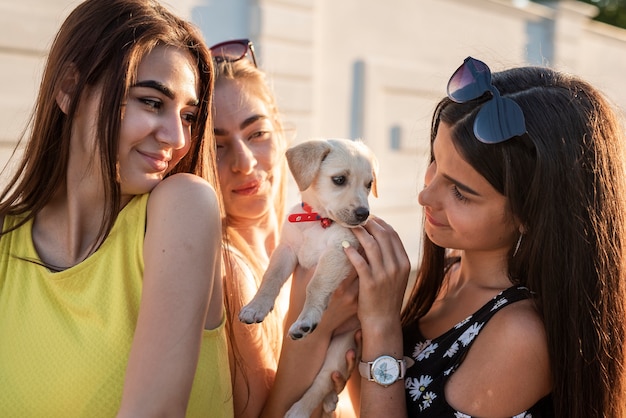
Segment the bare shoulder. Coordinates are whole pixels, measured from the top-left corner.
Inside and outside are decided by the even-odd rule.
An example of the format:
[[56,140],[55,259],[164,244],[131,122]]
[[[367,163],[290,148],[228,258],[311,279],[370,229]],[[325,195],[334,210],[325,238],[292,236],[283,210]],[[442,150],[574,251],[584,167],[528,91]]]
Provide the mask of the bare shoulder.
[[212,236],[216,237],[222,235],[213,233],[221,230],[221,219],[217,195],[213,187],[205,180],[197,176],[189,174],[177,174],[163,180],[152,191],[148,199],[147,210],[147,223],[146,238],[154,232],[160,237],[156,239],[168,239],[168,241],[175,241],[175,236],[192,240],[198,237]]
[[463,363],[449,381],[446,388],[446,396],[448,403],[460,411],[473,416],[513,416],[525,411],[550,392],[551,388],[550,365],[545,328],[540,316],[531,300],[523,300],[502,308],[481,330]]
[[195,247],[195,250],[217,252],[219,255],[219,247],[221,240],[221,217],[217,195],[213,187],[206,181],[200,177],[189,174],[177,174],[163,180],[150,193],[147,206],[146,250],[153,249],[158,252],[165,246],[169,247],[169,251],[185,251],[191,254],[188,250],[180,247],[184,242],[185,247]]
[[176,206],[185,205],[192,205],[192,207],[206,206],[217,210],[218,206],[218,202],[216,193],[213,187],[205,180],[195,175],[184,173],[180,173],[169,177],[160,182],[151,192],[148,205],[150,206],[161,205],[172,205]]
[[503,343],[508,344],[514,343],[517,346],[521,345],[526,347],[535,346],[538,348],[547,348],[547,343],[545,331],[545,327],[539,313],[531,300],[524,300],[511,304],[501,309],[486,325],[482,335],[486,339],[503,340]]

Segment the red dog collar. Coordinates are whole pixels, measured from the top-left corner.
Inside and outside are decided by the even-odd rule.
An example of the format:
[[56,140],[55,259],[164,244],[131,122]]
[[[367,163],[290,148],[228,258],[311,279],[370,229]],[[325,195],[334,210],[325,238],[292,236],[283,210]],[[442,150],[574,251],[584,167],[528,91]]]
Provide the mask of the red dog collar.
[[305,213],[296,213],[288,215],[288,221],[293,223],[302,222],[317,221],[319,220],[322,227],[327,228],[331,225],[333,221],[329,218],[323,218],[317,213],[312,211],[312,207],[303,201],[301,205]]

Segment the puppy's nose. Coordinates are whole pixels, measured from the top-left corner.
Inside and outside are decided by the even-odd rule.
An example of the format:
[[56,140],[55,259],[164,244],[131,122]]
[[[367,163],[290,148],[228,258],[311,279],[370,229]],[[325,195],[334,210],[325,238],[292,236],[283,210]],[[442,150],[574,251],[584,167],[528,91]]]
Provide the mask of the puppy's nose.
[[365,207],[358,207],[355,211],[355,216],[358,221],[361,222],[365,221],[368,218],[369,214],[369,209]]

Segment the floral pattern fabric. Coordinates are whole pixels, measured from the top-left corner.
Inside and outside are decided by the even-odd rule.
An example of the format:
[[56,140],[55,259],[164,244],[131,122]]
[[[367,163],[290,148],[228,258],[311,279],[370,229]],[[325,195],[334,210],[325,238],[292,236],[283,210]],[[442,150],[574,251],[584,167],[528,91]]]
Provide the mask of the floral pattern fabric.
[[[432,418],[472,418],[471,416],[455,410],[446,402],[444,389],[445,385],[450,376],[456,371],[463,361],[473,342],[483,327],[501,308],[515,302],[526,299],[531,295],[527,288],[519,286],[513,286],[501,292],[476,312],[439,337],[430,340],[423,337],[416,322],[404,328],[404,352],[415,360],[415,364],[407,370],[405,381],[407,409],[409,417]],[[553,417],[551,399],[549,395],[540,401],[530,409],[511,418],[546,418]]]

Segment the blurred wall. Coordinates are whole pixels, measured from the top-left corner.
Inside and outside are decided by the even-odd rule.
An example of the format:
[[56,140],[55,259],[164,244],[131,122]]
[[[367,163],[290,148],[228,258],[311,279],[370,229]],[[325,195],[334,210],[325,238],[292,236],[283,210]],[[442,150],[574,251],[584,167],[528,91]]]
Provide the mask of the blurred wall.
[[[360,137],[375,150],[381,163],[378,199],[373,199],[374,212],[389,221],[399,232],[415,265],[418,255],[421,231],[421,213],[415,197],[421,187],[427,155],[430,119],[435,104],[444,93],[447,79],[468,54],[485,61],[494,71],[512,65],[543,64],[581,75],[603,90],[621,108],[626,109],[626,31],[591,21],[596,9],[584,3],[568,0],[543,5],[520,0],[165,0],[164,4],[181,15],[193,20],[202,30],[209,45],[228,39],[249,37],[255,44],[260,66],[268,72],[287,124],[296,130],[295,142],[314,137]],[[15,144],[35,97],[45,54],[55,32],[64,18],[79,1],[45,0],[0,0],[0,164],[4,164]],[[297,201],[297,191],[292,181],[290,192],[293,202]],[[0,183],[9,175],[4,171]]]

